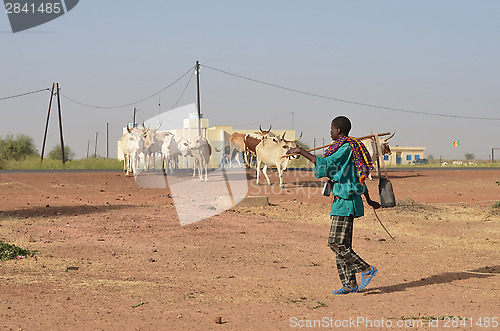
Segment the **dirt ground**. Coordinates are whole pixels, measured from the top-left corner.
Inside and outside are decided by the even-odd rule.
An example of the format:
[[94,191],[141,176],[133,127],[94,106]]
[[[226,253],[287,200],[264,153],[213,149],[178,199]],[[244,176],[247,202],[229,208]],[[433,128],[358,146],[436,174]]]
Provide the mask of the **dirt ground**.
[[[493,212],[491,200],[500,200],[500,187],[494,183],[500,179],[500,169],[478,170],[449,170],[393,171],[390,175],[398,203],[397,207],[378,210],[378,215],[396,241],[392,241],[377,221],[372,210],[365,207],[365,216],[355,221],[354,248],[365,260],[379,269],[379,273],[363,292],[341,296],[332,296],[331,291],[340,287],[334,255],[326,243],[330,227],[329,212],[331,199],[320,195],[321,183],[309,172],[287,171],[285,178],[286,189],[279,189],[277,175],[272,173],[273,186],[255,186],[255,179],[250,181],[250,195],[269,195],[270,206],[237,207],[205,220],[184,227],[179,224],[169,189],[144,189],[120,172],[72,172],[0,173],[0,240],[39,252],[35,256],[0,263],[0,328],[8,330],[268,330],[297,329],[314,326],[354,328],[353,321],[359,329],[391,325],[398,329],[439,329],[433,327],[456,329],[491,329],[500,318],[500,212]],[[373,198],[378,199],[376,180],[368,183]],[[462,324],[452,324],[451,317],[459,318]]]

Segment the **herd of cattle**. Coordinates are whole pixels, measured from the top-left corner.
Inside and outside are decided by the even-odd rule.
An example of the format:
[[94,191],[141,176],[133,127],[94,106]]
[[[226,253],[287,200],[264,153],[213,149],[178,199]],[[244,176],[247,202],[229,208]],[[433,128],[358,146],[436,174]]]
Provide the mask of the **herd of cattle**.
[[[162,168],[165,174],[173,174],[175,170],[179,169],[179,156],[192,160],[193,177],[195,177],[197,169],[200,181],[208,181],[208,167],[212,151],[209,141],[204,136],[199,136],[190,142],[169,132],[158,132],[159,127],[155,129],[148,129],[143,124],[141,128],[136,127],[130,128],[127,124],[127,132],[121,137],[121,148],[124,158],[124,169],[128,177],[130,173],[137,174],[140,159],[143,159],[144,171],[155,167],[157,157],[160,156]],[[247,134],[234,132],[227,143],[221,150],[216,149],[217,152],[224,152],[229,146],[229,153],[225,155],[230,167],[232,167],[234,158],[241,168],[240,155],[242,153],[245,165],[249,170],[255,162],[257,171],[257,185],[259,182],[261,165],[264,165],[262,171],[269,185],[271,185],[267,172],[267,167],[276,167],[279,177],[281,187],[283,187],[283,172],[287,168],[291,158],[296,158],[300,156],[284,157],[288,150],[297,146],[297,142],[302,136],[302,132],[298,139],[289,141],[285,139],[285,133],[280,137],[271,132],[271,127],[264,131],[260,126],[259,131]],[[375,142],[372,138],[362,140],[375,161],[377,157],[377,150]],[[394,134],[388,138],[380,139],[380,149],[384,155],[391,153],[388,141]]]

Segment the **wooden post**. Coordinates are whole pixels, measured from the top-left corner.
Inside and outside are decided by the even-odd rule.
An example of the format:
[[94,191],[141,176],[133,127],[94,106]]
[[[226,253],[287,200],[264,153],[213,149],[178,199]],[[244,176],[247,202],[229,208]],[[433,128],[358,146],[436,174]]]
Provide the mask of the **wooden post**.
[[94,157],[97,158],[97,148],[98,136],[98,132],[96,132],[95,146],[94,153]]
[[59,85],[60,84],[56,83],[57,91],[57,97],[58,111],[59,123],[60,139],[62,155],[62,162],[63,164],[66,162],[64,146],[63,134],[62,121],[61,111],[60,100],[60,90]]
[[88,140],[87,151],[87,160],[89,157],[89,152],[90,140]]
[[500,148],[492,148],[491,160],[493,164],[495,161],[494,154],[494,150],[500,150]]
[[201,136],[201,113],[200,98],[199,79],[199,72],[200,68],[199,63],[200,62],[196,61],[196,68],[197,86],[197,102],[198,120],[198,135]]
[[378,173],[379,179],[381,176],[381,170],[380,165],[382,165],[382,167],[385,173],[386,178],[388,178],[388,173],[385,164],[380,146],[380,142],[379,137],[377,134],[374,134],[374,138],[375,140],[378,157],[377,156],[378,169]]
[[51,107],[54,91],[56,84],[57,83],[53,83],[49,102],[48,111],[45,129],[44,134],[43,142],[42,147],[41,158],[41,162],[43,162],[44,153],[46,141],[46,139],[48,128],[50,116]]
[[106,159],[110,158],[109,157],[109,123],[106,123]]

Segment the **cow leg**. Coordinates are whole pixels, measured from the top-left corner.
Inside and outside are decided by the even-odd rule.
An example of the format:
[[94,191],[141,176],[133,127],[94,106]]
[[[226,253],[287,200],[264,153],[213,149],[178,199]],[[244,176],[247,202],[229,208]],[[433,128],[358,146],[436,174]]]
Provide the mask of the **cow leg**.
[[267,170],[268,166],[267,164],[264,164],[263,171],[263,173],[267,181],[268,185],[272,185],[271,184],[270,180],[267,174]]
[[240,161],[240,153],[242,152],[237,151],[236,156],[235,154],[236,160],[238,162],[240,169],[242,166],[242,165]]
[[208,163],[205,163],[205,181],[208,182]]
[[175,164],[174,157],[173,157],[171,158],[170,158],[169,162],[169,166],[171,175],[175,174],[174,173]]
[[125,155],[124,162],[125,165],[126,177],[130,176],[129,175],[129,163],[130,163],[129,159],[129,155],[127,155],[129,154]]
[[129,160],[131,168],[131,170],[134,176],[136,175],[136,157],[131,157],[131,159]]
[[279,166],[277,166],[278,175],[279,175],[280,184],[280,188],[285,188],[284,184],[283,183],[283,174],[284,170]]
[[259,185],[259,180],[260,170],[261,160],[260,162],[259,158],[257,158],[257,167],[256,171],[257,169],[256,180],[256,184]]
[[201,181],[203,181],[203,162],[200,160],[198,160],[198,172],[200,180]]

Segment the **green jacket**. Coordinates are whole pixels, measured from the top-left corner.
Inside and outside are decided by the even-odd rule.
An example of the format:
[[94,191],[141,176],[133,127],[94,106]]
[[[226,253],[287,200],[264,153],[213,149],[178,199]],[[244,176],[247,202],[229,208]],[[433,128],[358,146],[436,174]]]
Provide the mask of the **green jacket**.
[[317,162],[314,169],[316,178],[327,177],[335,182],[332,191],[333,195],[337,197],[333,202],[331,208],[330,216],[345,216],[354,215],[354,217],[360,217],[364,215],[364,207],[361,195],[368,191],[365,184],[360,183],[358,172],[355,166],[351,148],[348,143],[344,143],[335,153],[327,157],[317,157]]

